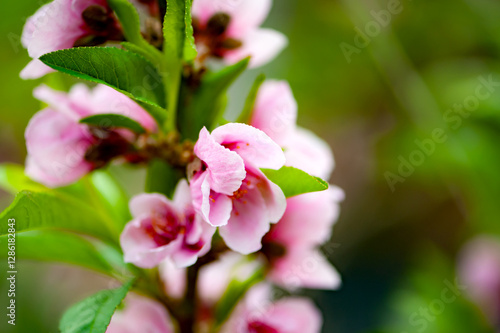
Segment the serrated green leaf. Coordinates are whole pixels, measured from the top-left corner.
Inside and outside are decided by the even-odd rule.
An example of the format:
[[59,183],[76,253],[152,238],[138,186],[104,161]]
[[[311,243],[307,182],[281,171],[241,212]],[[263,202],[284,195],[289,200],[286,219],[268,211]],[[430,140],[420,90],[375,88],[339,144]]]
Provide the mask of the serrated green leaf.
[[193,61],[197,56],[197,51],[195,43],[193,26],[192,23],[192,17],[191,12],[192,4],[192,0],[185,0],[185,26],[186,28],[185,33],[184,56],[184,60],[187,62]]
[[278,170],[268,169],[262,169],[262,172],[267,176],[269,180],[278,185],[282,190],[287,198],[306,193],[326,190],[329,186],[327,182],[317,177],[311,175],[299,169],[285,166]]
[[[126,50],[110,47],[82,47],[56,51],[41,56],[40,60],[52,68],[79,78],[107,85],[123,93],[129,97],[139,102],[153,106],[160,110],[166,108],[166,103],[165,90],[162,82],[162,78],[157,69],[152,63],[143,57],[132,52]],[[166,113],[155,112],[151,115],[161,124],[166,118]]]
[[107,328],[116,309],[121,303],[132,286],[133,281],[130,281],[118,289],[106,290],[100,292],[76,304],[66,311],[61,320],[59,326],[61,333],[105,333]]
[[158,57],[161,53],[144,39],[141,33],[140,20],[139,14],[133,4],[127,0],[108,0],[109,6],[113,9],[121,24],[126,40],[137,46],[133,52],[135,52],[144,56],[157,65]]
[[45,186],[35,182],[25,175],[24,170],[24,166],[13,164],[7,163],[0,165],[0,188],[14,195],[23,190],[30,190],[37,191],[48,190]]
[[[5,210],[0,215],[0,220],[5,221],[9,219],[15,219],[16,223],[16,232],[46,229],[57,229],[71,231],[89,235],[116,244],[119,232],[111,219],[106,215],[101,212],[97,211],[92,207],[74,198],[55,192],[41,192],[39,193],[25,190],[18,193],[13,203]],[[0,235],[6,235],[8,232],[8,227],[6,223],[0,224]]]
[[211,129],[218,121],[217,117],[221,116],[218,107],[222,97],[230,86],[243,71],[247,68],[250,58],[246,58],[235,64],[227,67],[215,73],[208,73],[204,76],[200,85],[193,93],[186,87],[184,92],[186,103],[181,109],[179,116],[179,127],[183,136],[192,140],[196,140],[199,132],[203,126],[209,127]]
[[237,121],[237,122],[244,123],[248,124],[250,122],[258,93],[259,89],[265,80],[265,74],[260,74],[255,80],[252,86],[245,102],[244,108]]
[[138,122],[130,118],[117,114],[97,114],[99,115],[94,115],[81,119],[80,122],[85,124],[108,128],[111,127],[124,128],[129,129],[134,132],[140,134],[147,132]]
[[[77,235],[66,232],[51,230],[47,230],[41,231],[37,230],[20,233],[15,235],[16,245],[16,259],[22,259],[55,262],[60,262],[84,267],[110,276],[114,276],[114,269],[103,257],[92,242]],[[8,235],[4,235],[0,237],[0,247],[7,249],[8,241]],[[0,257],[7,257],[7,251],[1,251]]]

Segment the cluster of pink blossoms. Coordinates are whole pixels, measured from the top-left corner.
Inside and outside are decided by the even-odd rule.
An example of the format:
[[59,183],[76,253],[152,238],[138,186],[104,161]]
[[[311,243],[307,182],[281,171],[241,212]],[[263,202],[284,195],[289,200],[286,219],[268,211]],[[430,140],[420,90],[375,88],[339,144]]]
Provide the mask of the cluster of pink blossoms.
[[[215,241],[226,252],[201,269],[198,284],[199,298],[207,309],[221,296],[233,278],[246,279],[259,269],[264,271],[268,281],[291,290],[302,287],[309,288],[336,289],[340,284],[339,275],[318,248],[329,240],[344,194],[339,188],[332,186],[327,190],[286,198],[281,188],[267,178],[262,169],[279,169],[285,166],[291,166],[327,180],[334,168],[333,154],[327,144],[312,133],[296,125],[297,105],[287,82],[269,80],[260,87],[249,124],[229,123],[211,130],[202,127],[187,163],[183,165],[185,176],[178,184],[172,199],[160,193],[140,193],[129,202],[133,219],[125,227],[120,238],[125,261],[141,268],[160,267],[167,295],[172,298],[182,298],[186,291],[186,269],[210,252]],[[129,98],[111,88],[101,85],[91,89],[79,84],[66,93],[41,85],[33,94],[48,106],[35,115],[26,129],[27,150],[26,173],[33,179],[49,187],[58,187],[71,184],[87,174],[110,163],[148,162],[148,155],[141,152],[161,130],[149,113]],[[271,0],[194,0],[192,10],[194,34],[198,55],[197,63],[221,60],[229,65],[251,55],[250,65],[254,67],[267,63],[285,47],[287,40],[281,33],[260,27],[271,7]],[[55,0],[43,7],[28,20],[23,35],[23,42],[33,60],[20,75],[25,78],[38,78],[52,70],[37,58],[48,52],[75,47],[100,45],[111,46],[124,39],[121,26],[106,0]],[[283,298],[273,302],[270,284],[264,283],[253,286],[231,313],[219,332],[278,333],[318,333],[321,328],[321,315],[309,300],[298,298]],[[124,308],[116,312],[107,331],[117,333],[136,332],[175,333],[173,321],[166,308],[149,298],[137,295],[128,295]],[[142,133],[135,133],[130,129],[90,125],[80,122],[86,117],[109,113],[122,115],[134,120],[146,130]],[[157,1],[131,1],[143,15],[158,14]]]

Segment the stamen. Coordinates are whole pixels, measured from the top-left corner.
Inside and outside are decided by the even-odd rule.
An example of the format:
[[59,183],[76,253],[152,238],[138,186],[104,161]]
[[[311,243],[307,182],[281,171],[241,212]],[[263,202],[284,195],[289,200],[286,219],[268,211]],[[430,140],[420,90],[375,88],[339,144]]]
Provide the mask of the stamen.
[[208,33],[214,36],[219,36],[225,33],[230,22],[231,18],[228,14],[220,12],[215,14],[211,17],[207,23],[207,28],[206,28]]

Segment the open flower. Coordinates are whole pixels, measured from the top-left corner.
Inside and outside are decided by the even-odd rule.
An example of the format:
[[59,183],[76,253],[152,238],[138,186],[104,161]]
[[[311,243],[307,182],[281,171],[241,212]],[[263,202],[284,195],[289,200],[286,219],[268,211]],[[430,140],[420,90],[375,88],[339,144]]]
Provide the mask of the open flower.
[[78,84],[73,87],[69,93],[55,91],[43,85],[35,89],[34,93],[35,97],[47,104],[47,108],[37,113],[30,121],[25,132],[25,136],[28,154],[26,162],[26,174],[32,178],[50,187],[64,186],[70,184],[94,169],[102,166],[110,160],[127,152],[130,147],[130,142],[134,136],[131,131],[122,129],[114,130],[84,125],[79,123],[80,119],[96,114],[113,113],[119,114],[132,118],[149,131],[156,131],[156,125],[151,116],[137,104],[124,95],[106,86],[100,85],[91,90],[83,84]]
[[191,177],[190,186],[195,208],[210,225],[219,227],[219,233],[229,247],[235,251],[245,254],[255,252],[261,248],[261,239],[269,230],[270,224],[278,221],[282,216],[286,207],[286,199],[281,189],[275,184],[269,181],[259,168],[279,169],[284,163],[284,155],[280,147],[261,131],[248,125],[231,123],[217,128],[210,134],[206,128],[202,129],[193,152],[199,158],[189,166]]
[[275,283],[289,289],[301,287],[327,289],[334,289],[340,286],[340,276],[319,250],[318,247],[330,239],[332,228],[338,217],[339,211],[339,203],[344,197],[343,191],[335,187],[331,187],[325,191],[304,194],[287,199],[287,209],[282,219],[277,224],[272,226],[270,231],[263,240],[263,252],[270,262],[269,278]]
[[278,81],[268,80],[263,84],[259,90],[255,105],[250,122],[251,125],[263,131],[276,142],[285,150],[286,161],[286,165],[298,168],[323,179],[329,179],[334,167],[334,161],[332,152],[328,144],[311,132],[296,125],[297,113],[297,105],[290,87],[286,81]]
[[251,56],[250,66],[255,67],[263,65],[273,59],[287,44],[287,40],[284,35],[271,29],[259,28],[270,11],[272,0],[194,0],[192,10],[196,44],[201,57],[210,56],[223,59],[228,64],[234,63],[246,57]]
[[237,306],[226,323],[222,326],[221,333],[319,333],[322,325],[322,318],[320,313],[310,300],[302,298],[290,297],[273,302],[270,300],[271,290],[269,286],[264,284],[254,286]]
[[124,308],[116,310],[113,315],[110,323],[105,333],[135,333],[139,332],[150,333],[175,333],[170,317],[164,306],[154,300],[134,294],[129,294],[124,301]]
[[161,194],[141,194],[133,198],[130,203],[130,208],[133,218],[126,226],[120,238],[120,242],[125,256],[125,261],[143,268],[151,268],[156,266],[166,259],[170,259],[178,267],[186,267],[195,263],[198,257],[206,254],[209,250],[215,229],[202,220],[200,216],[196,214],[192,205],[189,186],[185,180],[181,180],[176,189],[173,201],[171,201]]
[[21,77],[25,79],[37,79],[53,70],[37,59],[44,54],[55,51],[80,46],[95,46],[110,40],[123,40],[121,28],[106,0],[55,0],[43,6],[32,16],[28,19],[24,28],[21,41],[33,60],[21,71]]

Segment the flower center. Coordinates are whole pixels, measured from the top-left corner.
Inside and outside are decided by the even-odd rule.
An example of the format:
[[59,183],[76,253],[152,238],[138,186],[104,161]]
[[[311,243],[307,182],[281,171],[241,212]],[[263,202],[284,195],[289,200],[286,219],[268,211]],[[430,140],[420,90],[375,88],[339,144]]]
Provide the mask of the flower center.
[[278,333],[280,332],[276,329],[266,324],[259,321],[254,321],[248,324],[248,333]]
[[84,35],[75,41],[73,47],[89,46],[96,46],[104,43],[109,40],[114,40],[119,41],[123,40],[123,34],[113,15],[111,9],[96,5],[91,5],[84,10],[81,16],[85,24],[84,29],[88,32]]
[[90,133],[92,134],[95,143],[88,148],[84,157],[86,161],[91,163],[96,169],[104,166],[116,157],[123,155],[130,151],[132,147],[131,143],[128,141],[118,133],[108,129],[91,126],[89,126]]
[[219,58],[222,58],[228,51],[236,49],[242,46],[242,41],[227,36],[227,30],[231,21],[231,18],[227,13],[219,12],[212,16],[203,27],[195,18],[193,22],[195,40],[197,44],[201,44],[205,47],[199,49],[206,51],[201,53],[199,57],[200,61],[203,61],[206,57],[211,56]]
[[147,230],[148,233],[159,246],[167,245],[178,237],[178,235],[184,231],[184,228],[178,222],[178,217],[174,214],[170,212],[165,213],[167,214],[154,213],[151,219],[151,226]]

